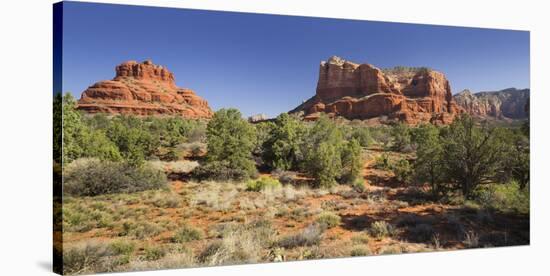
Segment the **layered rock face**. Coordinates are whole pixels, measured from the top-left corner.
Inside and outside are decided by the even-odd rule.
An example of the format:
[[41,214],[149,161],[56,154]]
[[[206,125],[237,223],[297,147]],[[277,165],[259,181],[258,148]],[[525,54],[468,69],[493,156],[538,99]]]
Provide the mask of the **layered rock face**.
[[530,89],[525,89],[519,90],[514,88],[511,88],[498,91],[473,93],[468,90],[465,90],[459,93],[454,96],[456,103],[468,113],[474,116],[481,117],[493,117],[497,119],[524,119],[528,117],[528,103],[530,95]]
[[461,111],[453,100],[449,83],[444,74],[425,68],[412,68],[398,67],[388,70],[381,70],[369,64],[358,64],[336,57],[332,57],[326,62],[322,62],[320,66],[316,95],[305,102],[290,113],[303,112],[305,120],[314,120],[322,113],[327,113],[331,116],[340,116],[350,119],[367,119],[384,116],[391,120],[401,121],[410,124],[417,124],[421,122],[430,122],[436,124],[446,124],[452,122],[456,114]]
[[116,66],[116,76],[111,80],[97,82],[84,91],[78,103],[77,108],[89,113],[99,113],[145,115],[174,115],[189,118],[211,118],[213,113],[209,106],[207,101],[196,95],[193,90],[176,86],[174,75],[167,69],[148,60],[141,63],[134,61],[129,61]]

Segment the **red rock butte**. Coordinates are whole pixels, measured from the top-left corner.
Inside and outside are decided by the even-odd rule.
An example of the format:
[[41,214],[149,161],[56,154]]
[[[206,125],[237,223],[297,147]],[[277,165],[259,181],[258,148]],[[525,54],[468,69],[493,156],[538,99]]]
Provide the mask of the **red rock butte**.
[[314,120],[319,117],[321,113],[326,113],[330,116],[340,116],[349,119],[369,119],[383,116],[390,120],[399,121],[411,124],[426,122],[437,124],[448,124],[454,119],[455,115],[463,111],[454,102],[449,82],[444,74],[427,68],[420,68],[398,67],[386,70],[382,70],[369,64],[357,64],[334,56],[320,64],[319,77],[315,96],[306,101],[289,113],[297,113],[302,112],[305,120]]
[[197,119],[204,118],[211,118],[213,113],[206,100],[196,95],[193,90],[176,86],[174,75],[169,70],[162,66],[153,64],[150,60],[140,63],[133,61],[128,61],[116,66],[116,76],[111,80],[99,81],[86,89],[78,102],[78,109],[90,113],[129,114],[144,116],[151,115],[159,115],[180,116]]

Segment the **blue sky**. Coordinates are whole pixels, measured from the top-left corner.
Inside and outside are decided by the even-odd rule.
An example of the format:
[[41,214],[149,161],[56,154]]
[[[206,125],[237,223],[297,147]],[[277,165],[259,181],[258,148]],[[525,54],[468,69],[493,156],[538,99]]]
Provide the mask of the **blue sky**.
[[165,66],[175,74],[177,86],[190,88],[206,99],[214,110],[224,107],[236,107],[246,116],[262,113],[272,116],[288,111],[315,94],[319,63],[334,54],[358,63],[369,63],[381,68],[397,66],[426,66],[445,73],[455,94],[467,88],[473,91],[499,90],[510,87],[529,88],[529,32],[515,31],[349,20],[176,9],[118,5],[65,2],[63,24],[63,92],[72,92],[78,99],[82,91],[97,81],[114,78],[114,67],[123,61],[152,59],[154,63]]

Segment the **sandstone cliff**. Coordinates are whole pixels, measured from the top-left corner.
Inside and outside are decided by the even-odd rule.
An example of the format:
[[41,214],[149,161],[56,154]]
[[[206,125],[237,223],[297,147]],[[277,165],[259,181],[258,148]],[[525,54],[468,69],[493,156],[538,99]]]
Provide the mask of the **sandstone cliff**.
[[524,89],[520,90],[513,88],[510,88],[498,91],[473,93],[468,90],[465,90],[453,96],[456,102],[456,103],[468,113],[474,116],[481,117],[493,117],[497,119],[525,119],[528,115],[528,103],[530,95],[530,89]]
[[196,95],[193,90],[176,86],[174,75],[167,69],[148,60],[141,63],[134,61],[129,61],[116,66],[116,75],[112,80],[100,81],[87,88],[82,94],[81,98],[78,102],[77,108],[89,113],[99,113],[145,115],[175,115],[190,118],[210,118],[213,114],[206,100]]
[[453,99],[449,83],[444,74],[425,68],[414,68],[398,67],[387,70],[382,70],[369,64],[358,64],[332,56],[329,60],[320,64],[319,77],[315,96],[311,98],[290,112],[295,113],[302,112],[305,120],[314,120],[322,113],[327,113],[331,116],[340,116],[350,119],[368,119],[382,116],[392,120],[415,124],[422,122],[430,122],[436,124],[446,124],[451,122],[456,114],[460,111]]

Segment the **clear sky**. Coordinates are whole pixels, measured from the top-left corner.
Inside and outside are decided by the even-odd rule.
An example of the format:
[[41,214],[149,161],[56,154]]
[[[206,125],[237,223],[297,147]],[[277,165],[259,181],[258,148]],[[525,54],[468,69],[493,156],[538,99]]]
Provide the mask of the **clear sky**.
[[246,116],[261,113],[274,116],[292,109],[315,94],[319,63],[334,55],[359,63],[369,63],[381,68],[397,66],[426,66],[445,73],[455,94],[467,88],[475,92],[497,90],[512,87],[529,89],[529,32],[523,31],[497,30],[350,20],[238,13],[118,5],[65,2],[63,24],[63,92],[72,92],[78,99],[83,91],[95,82],[114,78],[114,67],[124,61],[152,59],[155,64],[163,65],[173,72],[178,86],[191,88],[207,100],[214,110],[224,107],[236,107]]

